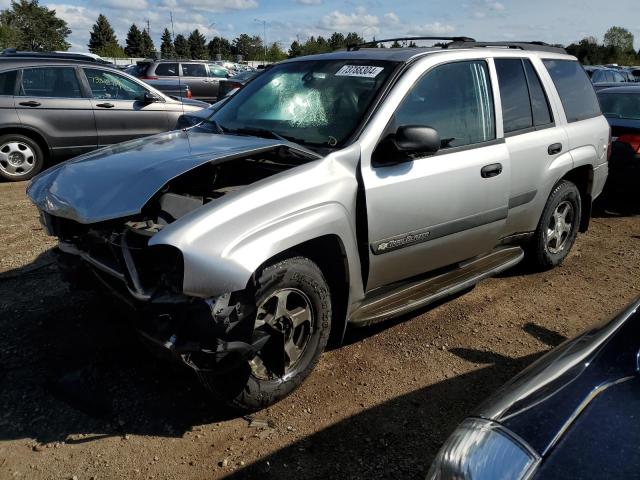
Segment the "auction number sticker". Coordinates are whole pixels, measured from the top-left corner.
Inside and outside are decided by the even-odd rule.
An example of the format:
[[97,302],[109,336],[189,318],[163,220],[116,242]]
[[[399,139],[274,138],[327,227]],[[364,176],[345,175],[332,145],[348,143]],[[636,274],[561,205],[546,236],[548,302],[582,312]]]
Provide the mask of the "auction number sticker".
[[384,70],[384,67],[372,66],[349,65],[345,65],[334,75],[338,76],[361,77],[371,78],[375,78],[378,74]]

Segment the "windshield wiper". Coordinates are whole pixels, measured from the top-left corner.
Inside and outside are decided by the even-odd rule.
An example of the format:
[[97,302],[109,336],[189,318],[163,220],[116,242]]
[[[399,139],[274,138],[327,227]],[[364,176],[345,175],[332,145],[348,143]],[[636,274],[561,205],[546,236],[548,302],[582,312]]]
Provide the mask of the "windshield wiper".
[[227,129],[226,133],[242,135],[247,135],[265,138],[270,138],[279,140],[284,141],[291,141],[284,137],[273,131],[267,129],[257,128],[239,128],[237,129]]

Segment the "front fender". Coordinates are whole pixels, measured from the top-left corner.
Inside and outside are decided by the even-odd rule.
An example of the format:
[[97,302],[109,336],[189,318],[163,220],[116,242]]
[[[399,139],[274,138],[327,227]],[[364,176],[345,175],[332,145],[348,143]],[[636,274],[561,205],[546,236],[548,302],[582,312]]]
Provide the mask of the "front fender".
[[166,244],[178,248],[182,253],[184,261],[183,292],[188,295],[206,298],[244,289],[257,269],[271,258],[302,243],[329,235],[339,238],[347,259],[351,292],[359,292],[363,289],[355,229],[355,206],[357,182],[353,174],[352,163],[333,158],[313,162],[259,182],[241,192],[204,206],[166,227],[152,238],[150,245]]
[[184,260],[184,271],[183,290],[185,294],[201,297],[211,297],[225,293],[244,289],[255,271],[268,260],[278,254],[310,240],[328,235],[334,235],[339,238],[347,255],[352,288],[359,283],[359,263],[352,253],[357,251],[354,232],[348,219],[348,213],[342,205],[335,203],[329,203],[300,211],[262,226],[258,229],[248,232],[227,245],[219,252],[215,247],[215,232],[210,236],[203,237],[196,248],[182,249]]

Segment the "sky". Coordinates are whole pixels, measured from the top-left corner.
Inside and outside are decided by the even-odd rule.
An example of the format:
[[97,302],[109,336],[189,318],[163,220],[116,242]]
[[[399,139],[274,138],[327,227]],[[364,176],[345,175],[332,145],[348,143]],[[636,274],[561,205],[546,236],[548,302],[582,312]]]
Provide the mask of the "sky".
[[[171,30],[170,11],[173,15],[174,34],[187,34],[196,27],[209,39],[217,34],[231,39],[243,32],[263,36],[265,25],[267,42],[280,42],[285,51],[293,40],[303,41],[311,35],[329,36],[333,31],[347,32],[354,31],[367,39],[424,35],[467,36],[486,41],[540,40],[545,42],[567,44],[588,36],[595,36],[600,42],[609,26],[616,25],[629,29],[636,36],[635,49],[640,48],[640,0],[617,0],[607,3],[597,0],[379,0],[56,0],[52,1],[40,0],[40,4],[56,10],[67,22],[72,31],[69,41],[74,51],[87,51],[89,32],[99,13],[106,15],[114,28],[120,42],[124,44],[126,33],[132,22],[145,27],[148,19],[152,37],[158,49],[160,44],[159,38],[165,26]],[[7,7],[11,0],[0,0],[0,7]]]

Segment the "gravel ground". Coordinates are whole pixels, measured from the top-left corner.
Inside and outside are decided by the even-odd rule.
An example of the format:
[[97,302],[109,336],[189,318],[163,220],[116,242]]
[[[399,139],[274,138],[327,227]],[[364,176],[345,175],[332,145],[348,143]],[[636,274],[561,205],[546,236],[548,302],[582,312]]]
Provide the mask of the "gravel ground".
[[469,412],[499,386],[554,345],[607,318],[640,294],[640,217],[595,217],[589,232],[580,236],[570,256],[560,268],[544,273],[530,273],[521,268],[479,284],[474,290],[416,314],[373,327],[349,332],[346,345],[325,353],[315,371],[297,393],[250,418],[240,418],[210,402],[189,373],[149,356],[114,308],[93,294],[72,292],[62,282],[48,252],[55,242],[45,236],[24,193],[25,184],[0,183],[0,397],[0,478],[57,479],[86,479],[319,478],[421,478],[444,439]]

